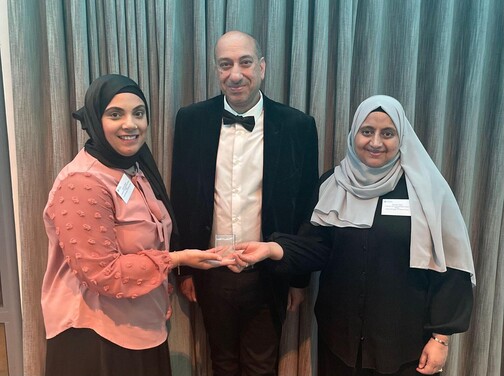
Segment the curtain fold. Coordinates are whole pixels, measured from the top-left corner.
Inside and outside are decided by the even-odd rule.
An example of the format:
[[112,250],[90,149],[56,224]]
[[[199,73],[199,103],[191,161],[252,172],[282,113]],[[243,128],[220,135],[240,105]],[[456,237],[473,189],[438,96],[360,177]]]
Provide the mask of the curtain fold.
[[[83,105],[85,91],[93,79],[105,73],[122,73],[139,82],[150,102],[150,145],[168,187],[170,183],[172,144],[176,111],[181,107],[219,94],[219,85],[214,72],[213,45],[226,30],[238,29],[255,35],[261,45],[266,59],[265,95],[315,116],[319,137],[319,172],[329,170],[345,156],[347,134],[355,109],[361,101],[372,94],[387,94],[399,99],[425,147],[453,189],[469,229],[477,273],[473,319],[468,333],[454,336],[444,376],[500,375],[503,371],[504,292],[504,104],[504,2],[500,0],[463,1],[395,0],[166,0],[65,0],[8,0],[10,39],[16,146],[19,207],[22,293],[25,376],[43,376],[45,344],[40,304],[40,288],[45,268],[47,244],[41,214],[55,176],[86,142],[85,134],[71,117],[71,112]],[[178,294],[174,298],[174,313],[170,325],[170,346],[174,375],[207,375],[211,373],[207,341],[199,309]],[[281,347],[280,376],[316,375],[316,323],[312,312],[318,285],[316,272],[312,277],[308,295],[299,312],[288,314]]]

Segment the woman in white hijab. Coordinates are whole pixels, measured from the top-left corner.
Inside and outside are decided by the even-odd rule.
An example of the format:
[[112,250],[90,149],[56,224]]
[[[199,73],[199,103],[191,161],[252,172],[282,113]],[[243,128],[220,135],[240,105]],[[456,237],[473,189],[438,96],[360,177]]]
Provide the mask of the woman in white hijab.
[[315,311],[319,328],[319,375],[387,375],[404,376],[440,373],[446,361],[451,334],[466,331],[469,325],[473,299],[472,286],[475,282],[473,260],[466,227],[453,193],[415,134],[400,103],[392,97],[377,95],[363,101],[356,111],[348,138],[347,155],[335,169],[322,177],[318,198],[310,220],[302,227],[298,236],[274,234],[268,243],[251,242],[236,246],[244,252],[238,255],[236,269],[269,258],[279,261],[266,261],[278,272],[298,273],[321,270],[319,290]]

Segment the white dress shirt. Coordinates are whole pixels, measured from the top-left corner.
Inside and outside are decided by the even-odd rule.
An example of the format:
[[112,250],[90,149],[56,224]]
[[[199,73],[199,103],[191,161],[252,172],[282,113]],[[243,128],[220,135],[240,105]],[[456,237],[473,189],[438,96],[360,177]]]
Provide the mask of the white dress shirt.
[[245,116],[255,116],[255,126],[251,133],[240,124],[222,125],[220,135],[216,165],[213,224],[210,245],[214,246],[215,234],[235,234],[236,242],[261,240],[261,218],[262,196],[263,166],[263,142],[264,138],[263,125],[263,98],[261,93],[260,99],[256,105],[245,113],[239,114],[231,108],[224,97],[224,109],[236,115]]

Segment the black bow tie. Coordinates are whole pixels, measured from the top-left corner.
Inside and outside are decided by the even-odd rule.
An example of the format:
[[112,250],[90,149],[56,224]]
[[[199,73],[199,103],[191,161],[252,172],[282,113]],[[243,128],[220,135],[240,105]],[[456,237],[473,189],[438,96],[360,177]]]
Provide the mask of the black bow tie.
[[223,123],[226,125],[238,123],[242,125],[247,131],[251,132],[254,128],[255,122],[254,116],[247,116],[245,117],[237,115],[233,115],[233,114],[226,110],[224,110],[223,115]]

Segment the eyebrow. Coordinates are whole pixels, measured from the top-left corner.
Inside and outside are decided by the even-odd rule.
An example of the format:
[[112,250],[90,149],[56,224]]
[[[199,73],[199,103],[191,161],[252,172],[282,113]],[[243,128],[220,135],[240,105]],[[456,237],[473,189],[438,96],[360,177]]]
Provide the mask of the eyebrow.
[[123,111],[124,109],[120,107],[115,107],[115,106],[113,107],[109,107],[105,109],[105,112],[116,111]]
[[[254,56],[252,55],[243,55],[238,58],[238,60],[249,59],[247,58],[254,59]],[[225,61],[231,61],[234,59],[227,57],[222,57],[217,60],[218,62]]]
[[[125,109],[121,107],[113,106],[115,107],[112,107],[106,108],[104,112],[117,111],[125,111]],[[145,107],[144,103],[133,108],[133,112],[134,111],[141,109],[145,110],[146,106]]]
[[[369,128],[374,129],[375,129],[375,127],[371,125],[367,124],[362,124],[360,128],[359,129]],[[386,130],[390,130],[397,131],[397,129],[393,126],[388,126],[390,127],[383,128],[382,131]]]

